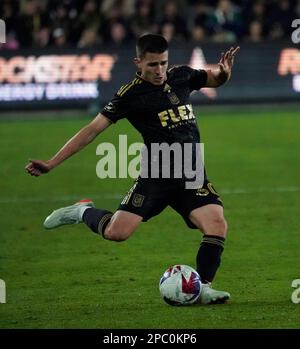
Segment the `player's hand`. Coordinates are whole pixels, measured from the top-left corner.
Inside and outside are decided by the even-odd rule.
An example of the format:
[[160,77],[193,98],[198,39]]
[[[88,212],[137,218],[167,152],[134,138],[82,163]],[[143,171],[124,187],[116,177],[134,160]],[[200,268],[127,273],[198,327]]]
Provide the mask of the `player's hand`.
[[47,161],[39,160],[29,160],[29,162],[25,168],[28,173],[33,176],[39,176],[42,174],[49,172],[52,168],[51,164]]
[[236,48],[232,47],[227,51],[224,53],[222,53],[222,56],[218,64],[218,65],[220,68],[220,72],[227,75],[227,76],[231,76],[230,75],[234,61],[234,58],[240,48],[238,45]]

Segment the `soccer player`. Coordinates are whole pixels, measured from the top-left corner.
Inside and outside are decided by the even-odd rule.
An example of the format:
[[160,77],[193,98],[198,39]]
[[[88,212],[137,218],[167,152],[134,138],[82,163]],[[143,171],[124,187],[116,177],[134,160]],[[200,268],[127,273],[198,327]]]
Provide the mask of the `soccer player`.
[[[190,93],[203,87],[217,87],[222,85],[230,78],[235,54],[239,51],[239,47],[231,48],[223,54],[216,69],[208,70],[196,70],[186,66],[174,67],[168,71],[168,43],[161,35],[147,34],[139,38],[136,46],[137,56],[134,60],[138,70],[133,81],[121,87],[114,97],[94,119],[73,137],[49,161],[31,160],[26,167],[27,172],[35,177],[50,171],[91,142],[108,127],[124,117],[142,134],[145,145],[149,147],[154,143],[174,143],[195,145],[200,143],[200,135],[189,99]],[[204,285],[199,300],[204,304],[223,303],[230,298],[230,293],[214,290],[211,285],[221,260],[227,229],[227,224],[224,218],[222,201],[204,172],[204,179],[200,188],[186,189],[186,176],[166,178],[147,178],[140,175],[119,206],[118,210],[114,213],[102,208],[95,208],[91,200],[83,200],[73,205],[55,210],[44,220],[44,228],[51,229],[66,224],[71,224],[84,222],[91,230],[109,240],[123,241],[129,238],[141,223],[160,213],[169,205],[182,216],[189,228],[200,230],[204,235],[196,256],[196,268]]]

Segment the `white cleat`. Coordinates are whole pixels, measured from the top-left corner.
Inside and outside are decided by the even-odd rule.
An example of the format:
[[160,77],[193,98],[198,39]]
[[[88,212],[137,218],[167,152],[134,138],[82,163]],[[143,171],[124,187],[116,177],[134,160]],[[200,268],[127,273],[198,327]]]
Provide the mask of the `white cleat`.
[[224,303],[228,300],[230,299],[230,295],[228,292],[220,291],[219,291],[212,289],[210,284],[202,284],[202,288],[201,293],[199,299],[199,303],[204,304],[220,304]]
[[78,202],[73,205],[61,208],[54,211],[46,218],[43,224],[43,226],[47,229],[52,229],[58,227],[62,225],[73,224],[77,224],[82,222],[82,208],[85,207],[94,207],[94,203],[90,200],[86,199]]

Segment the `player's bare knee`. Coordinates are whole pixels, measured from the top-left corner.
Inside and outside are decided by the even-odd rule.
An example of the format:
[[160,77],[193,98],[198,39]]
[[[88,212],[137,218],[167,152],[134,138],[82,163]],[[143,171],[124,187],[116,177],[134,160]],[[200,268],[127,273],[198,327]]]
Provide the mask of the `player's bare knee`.
[[226,218],[222,218],[222,227],[221,231],[222,229],[221,233],[222,231],[222,236],[225,238],[227,235],[228,228],[228,224],[226,220],[224,219]]
[[227,229],[228,225],[227,222],[224,217],[220,216],[214,216],[209,222],[208,221],[204,230],[206,235],[216,235],[225,238],[227,234]]
[[219,235],[225,238],[227,234],[227,226],[228,228],[227,222],[224,217],[215,217],[213,223],[216,228],[217,235]]
[[105,230],[104,234],[103,235],[105,239],[113,241],[120,242],[127,240],[131,234],[131,232],[125,229],[117,229],[111,226],[108,226]]

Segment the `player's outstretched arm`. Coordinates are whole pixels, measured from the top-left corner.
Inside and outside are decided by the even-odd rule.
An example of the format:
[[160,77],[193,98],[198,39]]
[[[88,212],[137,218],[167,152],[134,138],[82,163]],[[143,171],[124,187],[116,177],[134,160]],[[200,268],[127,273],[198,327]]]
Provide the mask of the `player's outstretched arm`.
[[87,145],[94,140],[94,138],[107,128],[111,124],[110,120],[103,115],[99,113],[88,125],[83,128],[66,143],[51,159],[46,161],[42,160],[29,160],[29,162],[25,168],[28,173],[33,176],[40,176],[40,175],[48,172],[57,166],[65,160],[82,149]]
[[206,70],[208,75],[207,80],[205,87],[216,87],[220,86],[230,79],[235,56],[239,50],[240,48],[239,46],[235,48],[231,47],[227,52],[223,53],[221,58],[218,64],[218,68],[216,69],[210,70]]

